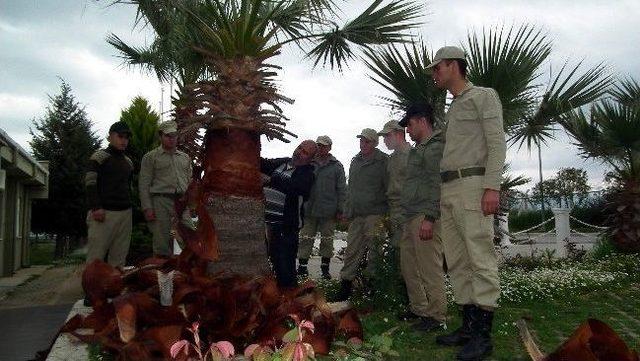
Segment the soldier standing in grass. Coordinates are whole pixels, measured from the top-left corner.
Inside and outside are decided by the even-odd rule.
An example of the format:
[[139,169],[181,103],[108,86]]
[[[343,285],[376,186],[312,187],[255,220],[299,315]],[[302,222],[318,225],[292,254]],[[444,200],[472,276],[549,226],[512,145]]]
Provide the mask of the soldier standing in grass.
[[498,211],[501,176],[506,154],[506,145],[503,123],[502,107],[497,92],[492,89],[475,86],[466,79],[467,65],[464,51],[457,47],[448,46],[438,50],[429,68],[433,71],[432,76],[435,83],[439,88],[448,90],[454,97],[446,115],[445,148],[440,166],[442,183],[441,192],[441,222],[444,251],[453,286],[455,299],[463,311],[463,325],[451,334],[436,337],[436,343],[447,346],[464,345],[457,356],[458,360],[476,360],[487,356],[492,352],[491,332],[494,312],[500,293],[496,252],[493,243],[493,215]]
[[315,169],[315,181],[311,189],[310,195],[305,207],[305,219],[304,226],[300,232],[300,242],[298,252],[298,258],[299,266],[297,272],[300,276],[308,277],[308,261],[312,251],[316,235],[319,231],[321,238],[320,247],[322,279],[331,279],[329,268],[334,249],[333,243],[336,220],[343,218],[344,206],[346,195],[346,180],[343,166],[331,153],[332,141],[327,135],[317,137],[316,143],[318,148],[315,158],[312,163]]
[[108,138],[109,144],[107,148],[98,150],[91,156],[85,181],[89,210],[87,218],[88,228],[88,245],[87,262],[106,259],[109,264],[115,267],[124,267],[129,248],[132,228],[132,216],[131,183],[134,169],[132,162],[125,154],[131,132],[129,128],[125,122],[119,121],[110,126]]
[[383,137],[383,140],[388,149],[394,151],[389,157],[387,168],[388,178],[388,187],[386,193],[389,205],[390,237],[391,246],[395,248],[399,247],[401,236],[402,238],[402,226],[403,220],[401,202],[401,195],[406,175],[407,160],[411,146],[406,140],[404,128],[400,125],[398,121],[391,120],[386,123],[378,134]]
[[360,151],[351,161],[349,173],[347,204],[345,208],[347,218],[351,220],[348,232],[347,245],[344,257],[344,264],[340,274],[342,284],[335,300],[342,301],[348,299],[351,294],[352,284],[357,274],[358,268],[363,258],[367,256],[367,265],[365,271],[365,277],[370,278],[374,275],[375,268],[383,231],[382,220],[388,209],[386,194],[388,181],[387,176],[387,168],[388,156],[377,148],[379,136],[377,132],[370,128],[364,128],[358,137],[360,141]]
[[416,143],[408,155],[405,181],[402,188],[401,201],[404,224],[404,231],[400,244],[401,268],[409,299],[409,309],[403,313],[398,317],[405,320],[411,319],[420,321],[413,326],[419,330],[429,332],[443,329],[446,319],[446,310],[447,306],[443,265],[443,248],[440,233],[440,162],[444,148],[443,135],[440,130],[434,130],[433,111],[429,104],[416,104],[409,107],[399,124],[406,127],[411,139]]
[[172,219],[175,215],[174,202],[185,193],[191,177],[192,171],[191,160],[187,154],[177,149],[177,124],[173,121],[164,121],[157,126],[160,139],[160,145],[143,156],[141,164],[139,179],[139,189],[141,204],[145,218],[153,235],[153,254],[160,256],[170,256],[173,252],[173,239],[171,235]]

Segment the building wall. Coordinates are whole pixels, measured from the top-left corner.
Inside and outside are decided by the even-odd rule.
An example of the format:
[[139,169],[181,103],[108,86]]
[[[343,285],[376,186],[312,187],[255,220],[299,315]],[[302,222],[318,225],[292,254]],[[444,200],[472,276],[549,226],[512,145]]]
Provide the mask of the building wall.
[[0,128],[0,180],[4,179],[4,188],[0,186],[0,277],[9,276],[19,269],[30,265],[29,255],[29,237],[31,222],[31,210],[32,200],[47,198],[48,194],[48,182],[49,176],[47,163],[36,161]]

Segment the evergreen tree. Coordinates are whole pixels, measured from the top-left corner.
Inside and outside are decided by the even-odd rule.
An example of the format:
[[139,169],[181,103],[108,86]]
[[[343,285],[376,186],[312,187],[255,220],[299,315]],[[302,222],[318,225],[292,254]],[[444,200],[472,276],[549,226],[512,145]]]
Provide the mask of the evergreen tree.
[[88,118],[84,108],[74,98],[71,88],[65,81],[61,79],[60,94],[49,98],[49,105],[46,110],[46,115],[39,120],[33,120],[34,129],[30,129],[33,138],[29,143],[35,158],[49,161],[49,199],[35,201],[33,205],[32,229],[36,232],[45,232],[54,235],[56,241],[55,258],[65,257],[69,249],[78,245],[80,238],[86,235],[86,198],[84,184],[84,178],[90,156],[99,148],[101,142],[92,129],[92,123]]
[[127,123],[132,132],[127,152],[133,161],[137,174],[139,171],[141,160],[144,155],[159,145],[158,128],[158,124],[160,120],[160,116],[156,112],[152,110],[147,99],[141,96],[136,96],[132,101],[131,105],[121,111],[120,121]]

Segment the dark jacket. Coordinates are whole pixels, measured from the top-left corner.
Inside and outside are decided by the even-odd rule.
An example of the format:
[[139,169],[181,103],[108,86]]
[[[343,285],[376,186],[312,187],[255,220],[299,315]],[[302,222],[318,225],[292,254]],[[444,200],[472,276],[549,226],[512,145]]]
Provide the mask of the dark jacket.
[[110,146],[105,149],[97,150],[91,157],[89,163],[85,179],[85,184],[87,195],[89,209],[101,209],[116,211],[128,209],[132,207],[131,192],[131,185],[134,167],[132,162],[124,153]]
[[282,226],[296,231],[303,226],[304,210],[304,203],[309,197],[311,188],[314,181],[314,168],[311,164],[297,167],[294,167],[290,177],[282,175],[279,167],[283,165],[290,164],[292,158],[277,158],[273,159],[261,159],[261,172],[272,178],[266,186],[281,192],[285,195],[284,207],[282,217]]

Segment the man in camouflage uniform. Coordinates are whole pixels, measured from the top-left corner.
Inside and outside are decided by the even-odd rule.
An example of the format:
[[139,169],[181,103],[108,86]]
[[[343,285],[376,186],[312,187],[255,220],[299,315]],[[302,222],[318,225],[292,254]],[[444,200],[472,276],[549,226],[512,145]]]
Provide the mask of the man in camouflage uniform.
[[344,257],[344,264],[340,274],[341,280],[341,286],[336,300],[341,301],[346,300],[351,295],[352,283],[357,274],[358,268],[365,255],[367,256],[367,265],[365,271],[365,276],[372,277],[376,267],[376,260],[384,233],[382,220],[388,209],[386,194],[388,181],[387,176],[387,168],[388,156],[377,148],[379,136],[375,130],[366,127],[358,137],[360,141],[360,151],[351,161],[349,173],[347,204],[345,208],[347,218],[351,220],[348,232],[347,245]]
[[316,233],[320,232],[321,238],[320,244],[321,266],[321,272],[324,279],[331,279],[329,271],[331,257],[333,257],[333,243],[336,220],[342,218],[346,196],[346,180],[343,166],[334,156],[330,154],[332,142],[328,136],[318,136],[316,143],[318,148],[315,158],[312,163],[315,169],[315,181],[311,189],[309,199],[306,203],[304,226],[300,232],[300,240],[298,252],[298,275],[308,276],[307,264],[314,244]]
[[500,293],[497,262],[493,241],[493,214],[498,211],[501,178],[506,152],[502,107],[497,92],[492,89],[475,86],[466,79],[466,63],[464,51],[457,47],[448,46],[439,49],[429,67],[433,72],[432,77],[437,86],[448,90],[454,98],[446,114],[445,146],[440,166],[442,183],[441,192],[441,224],[444,249],[456,301],[463,308],[463,325],[451,334],[437,337],[437,343],[443,345],[464,345],[457,356],[459,360],[476,360],[486,356],[492,352],[491,332],[493,316]]
[[153,254],[160,256],[170,256],[173,252],[173,239],[171,235],[172,219],[175,215],[174,206],[175,200],[185,193],[192,173],[191,160],[187,154],[177,149],[177,124],[173,121],[166,121],[159,124],[158,129],[160,140],[160,146],[143,155],[139,177],[139,189],[141,204],[145,218],[153,235]]
[[389,206],[390,236],[390,243],[395,248],[399,246],[402,235],[402,226],[403,220],[401,202],[401,195],[406,175],[407,160],[411,146],[406,140],[404,129],[397,121],[391,120],[384,125],[382,130],[378,134],[383,137],[383,141],[388,149],[394,151],[389,157],[387,166],[388,182],[388,187],[386,193]]
[[420,320],[414,327],[420,330],[428,332],[442,329],[445,322],[447,307],[443,266],[443,249],[439,229],[440,207],[440,162],[444,146],[442,133],[438,130],[434,130],[433,111],[429,104],[415,104],[408,108],[405,116],[399,124],[407,127],[407,131],[416,146],[410,150],[407,161],[406,178],[402,188],[401,199],[402,211],[404,218],[404,233],[400,244],[401,252],[401,268],[410,302],[408,311],[400,318]]
[[85,179],[85,185],[88,198],[88,204],[89,210],[87,218],[88,230],[88,244],[87,263],[97,259],[104,261],[106,257],[109,264],[115,267],[124,267],[129,247],[132,228],[132,219],[131,182],[134,170],[132,161],[125,154],[131,132],[126,123],[121,121],[112,124],[109,130],[108,140],[109,144],[107,148],[98,150],[91,156]]

